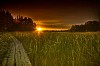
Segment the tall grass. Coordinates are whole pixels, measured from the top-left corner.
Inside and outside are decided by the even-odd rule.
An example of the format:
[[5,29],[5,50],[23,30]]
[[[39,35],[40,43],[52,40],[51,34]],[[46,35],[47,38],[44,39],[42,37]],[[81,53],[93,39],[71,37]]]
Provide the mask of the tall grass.
[[39,33],[33,32],[35,33],[30,32],[26,32],[20,33],[22,32],[17,32],[12,34],[22,42],[25,49],[33,66],[100,66],[100,34],[99,32],[93,33],[90,32],[86,33],[74,33],[58,32],[46,32],[38,34]]
[[10,35],[9,34],[11,33],[8,33],[0,32],[0,66],[3,66],[1,65],[3,60],[7,53],[10,47],[10,42],[13,40],[10,39]]

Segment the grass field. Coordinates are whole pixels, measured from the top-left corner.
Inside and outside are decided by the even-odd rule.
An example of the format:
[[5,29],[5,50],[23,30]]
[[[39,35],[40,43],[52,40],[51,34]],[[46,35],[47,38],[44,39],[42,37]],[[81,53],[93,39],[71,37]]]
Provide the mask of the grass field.
[[[10,33],[14,36],[20,41],[21,41],[26,51],[33,66],[100,66],[100,32],[96,32],[92,33],[93,32],[81,33],[76,33],[60,32],[43,32],[39,33],[35,32],[13,32],[15,33]],[[1,39],[6,42],[5,44],[9,45],[7,46],[5,47],[9,47],[9,46],[10,39],[8,42],[8,39],[3,39],[3,38]],[[0,41],[0,47],[2,47],[3,46],[1,40]],[[9,49],[7,48],[3,50],[2,53],[4,53],[7,51],[3,51]],[[4,36],[8,35],[7,32]],[[0,55],[0,56],[2,55],[3,57],[3,54]],[[1,53],[1,49],[0,52]],[[0,58],[1,60],[1,56]]]
[[3,66],[1,65],[3,60],[7,53],[10,46],[9,42],[10,43],[12,41],[9,36],[10,33],[6,33],[0,32],[0,66]]
[[16,32],[18,33],[14,33],[12,34],[22,42],[25,49],[33,66],[100,66],[100,33],[98,32],[90,33],[92,32],[84,33],[74,33],[58,32],[43,32],[39,34],[34,32],[35,33],[29,32],[22,33],[18,32],[20,33]]

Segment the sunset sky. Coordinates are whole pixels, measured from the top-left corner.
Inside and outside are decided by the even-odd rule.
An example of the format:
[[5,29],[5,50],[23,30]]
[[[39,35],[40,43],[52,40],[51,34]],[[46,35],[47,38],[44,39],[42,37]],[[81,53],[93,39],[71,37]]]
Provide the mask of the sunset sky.
[[69,29],[71,25],[76,24],[82,24],[89,20],[97,20],[99,19],[99,15],[98,17],[99,14],[100,4],[97,0],[92,1],[94,0],[90,1],[92,0],[79,0],[81,1],[75,0],[68,0],[62,1],[64,0],[59,1],[55,0],[56,1],[52,0],[49,0],[51,1],[47,0],[36,1],[26,0],[28,1],[20,0],[14,1],[8,0],[10,1],[3,0],[5,1],[0,2],[0,9],[2,9],[10,11],[15,18],[18,14],[19,15],[30,17],[32,18],[35,23],[36,21],[37,26],[40,26],[44,28],[49,30],[50,29]]

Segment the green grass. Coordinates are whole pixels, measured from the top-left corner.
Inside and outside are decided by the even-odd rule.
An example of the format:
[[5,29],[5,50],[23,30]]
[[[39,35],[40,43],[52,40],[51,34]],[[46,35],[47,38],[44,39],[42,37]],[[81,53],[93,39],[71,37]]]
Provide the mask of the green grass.
[[15,32],[11,33],[0,33],[0,66],[1,66],[2,61],[6,55],[7,52],[10,46],[10,42],[12,42],[12,39],[11,39],[9,34],[12,34],[13,35],[21,41],[26,51],[33,66],[100,66],[100,32],[95,32],[91,33],[93,32],[81,33],[82,32],[76,33],[60,32],[43,32],[39,34],[36,32]]
[[10,46],[10,44],[9,44],[11,41],[9,34],[11,33],[6,33],[0,32],[0,66],[3,66],[1,65],[3,60],[7,53]]
[[33,66],[100,66],[100,33],[98,32],[93,32],[95,33],[90,32],[84,33],[76,33],[60,32],[43,32],[39,34],[35,32],[26,32],[20,33],[22,32],[17,32],[12,34],[22,42],[25,49]]

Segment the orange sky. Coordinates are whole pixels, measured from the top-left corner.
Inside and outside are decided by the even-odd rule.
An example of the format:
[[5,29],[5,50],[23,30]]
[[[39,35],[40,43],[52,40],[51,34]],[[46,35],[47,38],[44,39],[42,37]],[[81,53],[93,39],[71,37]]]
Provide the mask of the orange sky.
[[35,23],[36,21],[37,26],[40,26],[49,30],[52,29],[69,29],[71,25],[76,24],[82,24],[88,21],[89,20],[98,20],[99,17],[98,17],[100,6],[99,2],[95,1],[97,0],[93,1],[81,0],[82,1],[74,0],[59,1],[49,0],[51,1],[47,0],[47,1],[45,0],[41,1],[43,0],[39,1],[30,1],[30,0],[28,1],[24,0],[26,1],[19,0],[21,1],[6,1],[3,3],[0,2],[3,9],[8,10],[11,12],[14,17],[17,17],[15,16],[20,15],[30,17],[32,18]]

